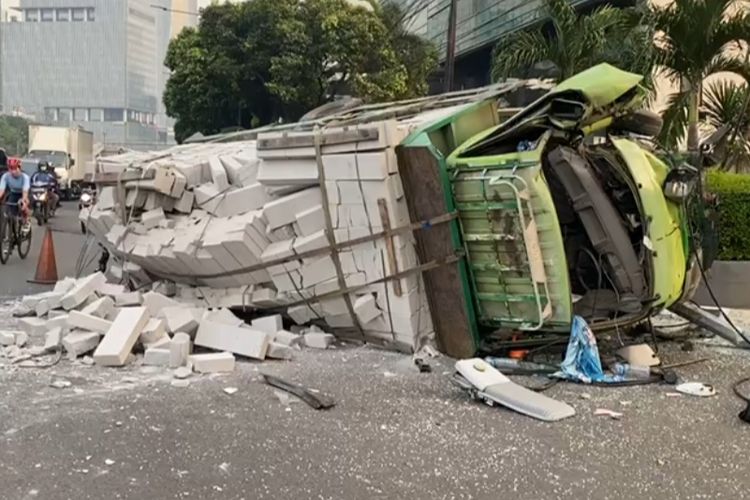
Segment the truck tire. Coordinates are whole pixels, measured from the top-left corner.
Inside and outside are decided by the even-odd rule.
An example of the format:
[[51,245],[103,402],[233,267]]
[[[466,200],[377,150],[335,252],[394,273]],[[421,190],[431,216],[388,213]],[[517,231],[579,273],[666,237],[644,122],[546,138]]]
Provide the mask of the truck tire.
[[653,137],[659,135],[663,126],[663,121],[660,115],[648,110],[643,109],[634,111],[628,114],[615,119],[610,128],[621,131],[629,132],[641,135]]

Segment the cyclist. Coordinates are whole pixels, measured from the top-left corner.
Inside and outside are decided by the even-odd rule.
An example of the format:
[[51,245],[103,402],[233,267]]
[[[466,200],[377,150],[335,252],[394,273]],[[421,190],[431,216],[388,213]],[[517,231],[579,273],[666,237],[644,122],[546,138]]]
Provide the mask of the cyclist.
[[[31,227],[28,215],[30,203],[29,202],[30,177],[21,170],[21,162],[16,158],[10,158],[8,161],[8,171],[0,179],[0,202],[5,202],[15,204],[8,207],[12,216],[21,216],[23,222],[22,231],[24,235],[29,233]],[[6,191],[8,192],[6,201]]]

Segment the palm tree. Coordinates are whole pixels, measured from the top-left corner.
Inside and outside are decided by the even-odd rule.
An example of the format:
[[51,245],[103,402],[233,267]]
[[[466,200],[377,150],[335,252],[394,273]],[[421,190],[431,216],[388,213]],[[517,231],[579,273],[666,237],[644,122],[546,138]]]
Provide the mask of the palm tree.
[[492,74],[494,80],[501,80],[542,63],[552,67],[555,80],[562,80],[601,62],[609,62],[629,70],[638,70],[639,66],[648,67],[650,51],[651,36],[647,24],[642,23],[640,13],[633,9],[621,9],[610,6],[602,6],[587,14],[579,14],[568,0],[544,0],[543,14],[551,23],[551,33],[542,26],[507,35],[495,46]]
[[745,60],[738,54],[732,54],[732,49],[739,49],[741,42],[750,36],[750,20],[735,0],[676,0],[667,7],[653,7],[654,24],[658,32],[655,43],[657,71],[680,83],[680,90],[670,97],[667,109],[663,112],[665,124],[662,134],[662,140],[665,145],[673,147],[687,133],[687,149],[695,154],[699,146],[698,126],[703,84],[706,77],[719,72],[733,72],[746,77],[750,74]]
[[723,137],[716,146],[723,166],[729,166],[729,170],[746,171],[750,168],[750,114],[748,110],[748,102],[750,102],[750,89],[747,84],[740,85],[736,83],[727,81],[720,81],[708,85],[705,91],[702,112],[706,121],[714,131],[719,133]]

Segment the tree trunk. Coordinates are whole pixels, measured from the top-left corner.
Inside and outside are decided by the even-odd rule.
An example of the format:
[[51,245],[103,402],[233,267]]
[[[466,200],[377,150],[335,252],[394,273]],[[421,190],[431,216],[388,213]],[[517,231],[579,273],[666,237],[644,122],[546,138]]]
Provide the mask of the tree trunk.
[[694,85],[691,89],[689,98],[688,109],[687,149],[690,161],[696,168],[701,168],[700,162],[699,139],[699,132],[698,128],[699,116],[699,104],[701,85]]

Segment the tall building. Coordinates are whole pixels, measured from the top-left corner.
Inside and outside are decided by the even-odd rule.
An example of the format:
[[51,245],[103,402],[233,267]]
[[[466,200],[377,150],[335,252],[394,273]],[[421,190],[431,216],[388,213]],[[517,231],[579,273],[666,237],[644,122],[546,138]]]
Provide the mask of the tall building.
[[[168,140],[167,125],[161,99],[165,82],[163,63],[172,22],[170,12],[152,7],[170,8],[170,0],[86,0],[75,2],[68,0],[15,0],[15,5],[0,20],[0,96],[4,112],[28,115],[40,122],[57,125],[80,125],[93,132],[98,142],[146,149],[165,144]],[[4,6],[8,0],[0,0]]]

